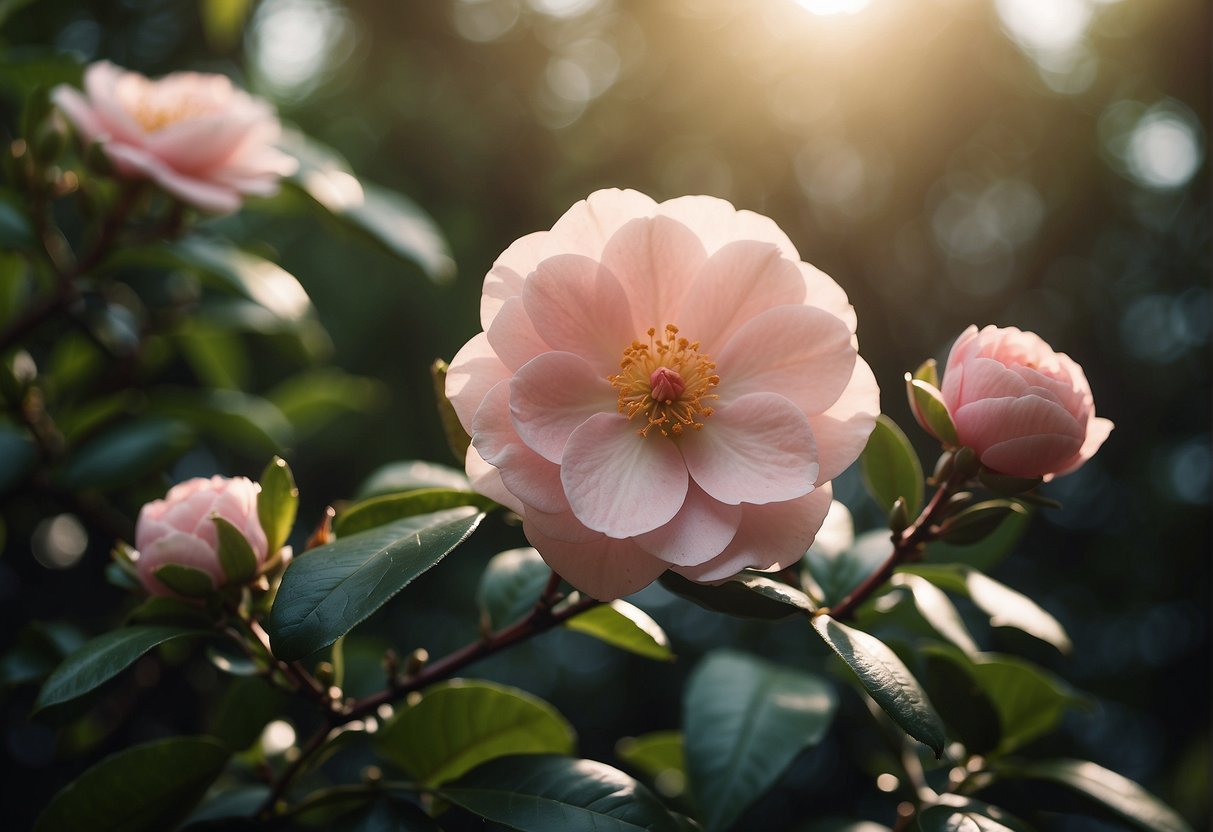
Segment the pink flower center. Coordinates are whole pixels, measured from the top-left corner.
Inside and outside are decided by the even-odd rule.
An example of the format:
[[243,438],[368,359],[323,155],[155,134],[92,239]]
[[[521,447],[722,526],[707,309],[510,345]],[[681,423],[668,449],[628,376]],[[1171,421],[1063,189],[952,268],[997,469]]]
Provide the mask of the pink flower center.
[[157,132],[179,122],[218,112],[221,108],[214,98],[195,90],[186,89],[181,82],[170,80],[158,81],[139,79],[143,83],[131,85],[123,89],[119,97],[120,104],[145,133]]
[[659,339],[655,327],[648,330],[649,344],[634,341],[624,350],[619,373],[607,378],[618,391],[618,410],[630,420],[643,414],[646,423],[637,432],[644,438],[654,429],[664,436],[678,436],[688,428],[700,430],[704,427],[703,420],[712,414],[713,409],[705,402],[719,397],[710,391],[719,384],[720,378],[712,372],[716,366],[709,357],[699,352],[699,343],[678,336],[678,327],[668,323]]

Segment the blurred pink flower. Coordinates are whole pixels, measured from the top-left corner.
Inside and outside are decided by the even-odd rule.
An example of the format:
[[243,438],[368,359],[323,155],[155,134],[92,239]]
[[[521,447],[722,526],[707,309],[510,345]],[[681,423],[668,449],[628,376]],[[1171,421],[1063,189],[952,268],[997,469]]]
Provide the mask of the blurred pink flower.
[[942,397],[953,420],[960,444],[972,448],[988,469],[1012,476],[1049,478],[1074,471],[1095,453],[1112,431],[1112,421],[1095,416],[1092,393],[1081,367],[1064,353],[1057,353],[1036,334],[1012,328],[969,326],[951,348],[942,382]]
[[164,499],[145,504],[140,511],[136,525],[135,546],[139,553],[135,563],[141,582],[154,595],[174,595],[154,575],[154,571],[167,564],[183,565],[207,573],[217,588],[227,582],[218,557],[218,535],[213,516],[217,515],[228,521],[243,533],[253,550],[259,565],[266,561],[267,539],[257,515],[258,486],[245,477],[228,478],[215,476],[210,478],[193,478],[171,488]]
[[177,72],[155,81],[102,60],[89,66],[84,75],[84,94],[65,84],[54,89],[52,99],[88,143],[99,142],[120,177],[149,179],[180,200],[211,213],[228,213],[240,208],[244,194],[267,196],[277,192],[279,177],[293,173],[298,162],[274,147],[281,129],[271,105],[234,87],[225,75]]
[[793,563],[805,553],[831,504],[830,481],[853,462],[865,445],[879,409],[876,380],[857,352],[854,311],[836,282],[806,262],[772,220],[711,197],[690,196],[659,203],[635,191],[603,190],[574,205],[550,230],[524,236],[502,253],[485,279],[481,307],[483,331],[462,348],[449,367],[447,393],[472,440],[466,466],[474,487],[523,515],[525,534],[551,567],[574,586],[598,599],[610,599],[639,590],[669,568],[702,583],[723,580],[745,568],[769,569]]

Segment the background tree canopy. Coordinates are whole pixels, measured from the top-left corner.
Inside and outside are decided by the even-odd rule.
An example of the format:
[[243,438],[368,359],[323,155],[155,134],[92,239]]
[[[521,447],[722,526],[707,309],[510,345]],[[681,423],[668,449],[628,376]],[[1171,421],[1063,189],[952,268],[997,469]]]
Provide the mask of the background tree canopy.
[[[0,3],[0,128],[15,136],[32,57],[105,58],[153,76],[184,68],[223,72],[276,103],[283,118],[342,153],[360,174],[409,196],[432,216],[450,243],[454,279],[429,281],[418,268],[321,228],[290,194],[217,222],[236,235],[268,240],[277,261],[302,281],[330,338],[312,346],[350,376],[319,378],[297,394],[320,412],[340,402],[343,415],[317,432],[297,431],[287,455],[303,492],[302,521],[313,524],[327,502],[345,498],[384,460],[417,458],[453,463],[436,417],[429,367],[476,333],[480,281],[496,255],[518,236],[550,226],[567,206],[599,187],[634,187],[660,200],[688,193],[714,194],[774,218],[808,260],[838,280],[858,310],[860,347],[883,385],[882,407],[903,425],[912,425],[899,378],[974,322],[1029,328],[1083,363],[1101,413],[1118,426],[1098,458],[1048,490],[1065,508],[1045,514],[998,574],[1064,618],[1078,651],[1068,659],[1008,632],[997,637],[1097,695],[1093,710],[1069,714],[1055,742],[1141,782],[1191,819],[1208,817],[1209,741],[1210,342],[1208,125],[1210,7],[1197,0],[614,0],[120,0],[23,3]],[[154,702],[133,686],[118,713],[58,740],[50,728],[24,722],[32,693],[0,694],[9,792],[20,829],[61,785],[103,752],[180,730],[198,720],[215,679],[199,673],[159,685]],[[624,673],[634,659],[590,643],[555,666],[532,644],[514,664],[487,662],[479,673],[549,697],[579,727],[586,757],[607,757],[615,738],[676,725],[686,662]],[[25,624],[68,609],[86,631],[115,606],[119,592],[102,580],[110,540],[92,539],[70,563],[49,555],[36,526],[50,510],[34,496],[8,494],[3,508],[8,540],[0,566],[0,648],[10,648]],[[473,637],[468,593],[488,553],[473,546],[428,582],[415,607],[389,609],[374,623],[384,640],[350,656],[350,678],[375,676],[377,656],[396,633],[439,653]],[[799,806],[825,815],[866,766],[837,739],[824,742],[748,815],[756,824]],[[792,659],[805,639],[672,606],[661,622],[676,642],[700,649],[737,639],[774,659]],[[293,369],[266,334],[246,336],[212,362],[216,386],[258,394],[277,388]],[[255,475],[265,463],[261,447],[195,445],[174,464],[172,480],[214,472]],[[835,484],[863,529],[883,522],[851,471]],[[166,483],[120,497],[129,514]],[[614,697],[605,680],[654,693]],[[440,277],[450,266],[439,258],[426,265]]]

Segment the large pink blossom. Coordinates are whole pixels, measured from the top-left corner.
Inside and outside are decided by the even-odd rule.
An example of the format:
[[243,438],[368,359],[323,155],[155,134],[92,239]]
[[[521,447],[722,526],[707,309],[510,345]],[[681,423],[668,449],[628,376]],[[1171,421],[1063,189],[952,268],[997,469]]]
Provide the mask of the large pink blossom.
[[971,326],[960,335],[950,351],[942,383],[942,397],[955,426],[959,444],[973,448],[986,468],[1012,476],[1049,478],[1074,471],[1095,453],[1111,432],[1113,423],[1096,415],[1091,390],[1081,367],[1064,353],[1057,353],[1036,334],[1011,328]]
[[199,570],[207,574],[216,588],[227,582],[218,554],[218,533],[213,518],[217,515],[235,526],[247,539],[260,566],[266,559],[268,542],[257,513],[258,486],[245,477],[228,478],[215,476],[210,478],[193,478],[171,488],[164,499],[145,504],[140,511],[136,524],[135,545],[139,553],[136,566],[140,580],[148,591],[157,595],[173,595],[155,576],[155,571],[164,565],[175,564]]
[[528,539],[553,569],[582,591],[605,600],[641,589],[668,568],[702,582],[720,581],[748,567],[764,569],[795,563],[809,546],[831,503],[830,481],[853,462],[864,446],[879,409],[876,380],[857,352],[854,311],[835,281],[804,261],[774,221],[708,196],[690,196],[659,203],[635,191],[603,190],[574,205],[550,230],[522,237],[502,253],[485,279],[481,307],[483,331],[461,349],[448,370],[447,393],[472,440],[466,467],[475,487],[521,514]]
[[226,76],[178,71],[155,81],[102,60],[89,66],[84,75],[84,94],[69,86],[58,86],[51,95],[56,105],[73,124],[86,143],[99,142],[120,177],[148,179],[179,199],[208,212],[229,213],[240,207],[244,195],[268,196],[277,192],[279,177],[295,172],[297,161],[273,147],[280,135],[280,125],[270,104],[235,87]]

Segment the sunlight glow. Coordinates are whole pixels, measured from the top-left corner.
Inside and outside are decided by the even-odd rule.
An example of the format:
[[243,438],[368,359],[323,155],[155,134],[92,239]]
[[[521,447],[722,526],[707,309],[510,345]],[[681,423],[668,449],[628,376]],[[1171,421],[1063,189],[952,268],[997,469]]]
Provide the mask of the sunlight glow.
[[842,14],[856,14],[869,6],[870,0],[795,0],[796,4],[810,12],[820,16],[828,16]]

